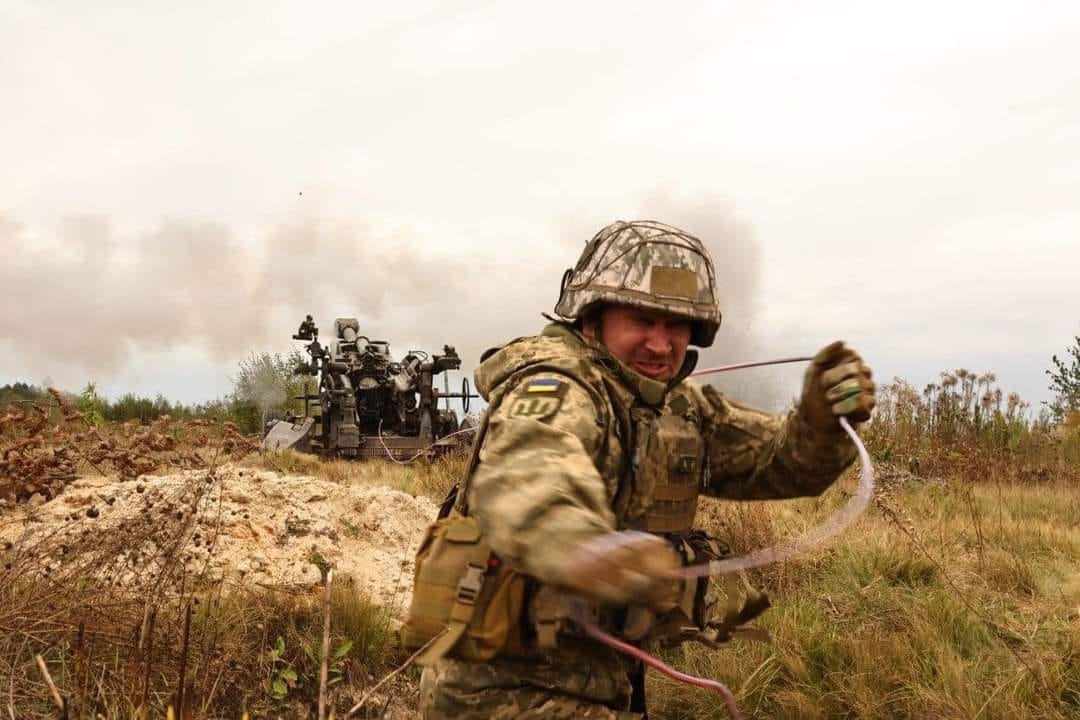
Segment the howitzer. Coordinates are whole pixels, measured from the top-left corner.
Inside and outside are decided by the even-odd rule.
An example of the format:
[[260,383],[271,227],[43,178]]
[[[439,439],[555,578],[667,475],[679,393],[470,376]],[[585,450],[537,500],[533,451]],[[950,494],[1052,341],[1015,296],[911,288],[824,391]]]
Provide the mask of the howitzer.
[[[442,355],[412,349],[399,362],[391,355],[388,342],[359,335],[359,322],[354,318],[340,318],[335,321],[335,339],[325,348],[318,340],[319,331],[311,315],[307,315],[292,338],[308,342],[304,349],[310,359],[297,365],[293,372],[318,378],[318,393],[304,392],[304,418],[287,418],[269,428],[263,443],[268,448],[293,447],[325,455],[345,456],[412,455],[430,447],[441,448],[442,439],[459,430],[458,414],[448,407],[450,399],[461,399],[463,411],[468,414],[471,398],[479,397],[471,392],[467,378],[462,380],[461,392],[438,391],[434,386],[434,376],[461,368],[461,360],[453,346],[444,345]],[[439,408],[439,400],[446,400],[447,407]]]

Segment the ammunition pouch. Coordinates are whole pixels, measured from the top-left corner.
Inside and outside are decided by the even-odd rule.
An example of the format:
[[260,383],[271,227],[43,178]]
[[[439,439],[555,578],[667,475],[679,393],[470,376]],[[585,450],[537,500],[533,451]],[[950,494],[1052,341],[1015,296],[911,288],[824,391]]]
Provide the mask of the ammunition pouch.
[[430,526],[416,554],[413,597],[402,631],[402,643],[406,648],[422,650],[415,661],[421,665],[429,665],[446,656],[469,661],[487,661],[498,655],[519,655],[523,653],[522,627],[526,576],[512,569],[490,550],[475,519],[452,513]]
[[[673,645],[688,641],[697,641],[716,648],[734,638],[768,641],[769,637],[764,629],[744,627],[771,606],[767,595],[752,586],[745,572],[739,571],[717,577],[684,578],[680,603],[675,608],[659,617],[644,638],[664,644]],[[720,542],[708,536],[704,531],[695,530],[676,540],[676,546],[686,566],[703,564],[729,556],[731,551]],[[714,580],[721,580],[724,600],[722,609],[719,598],[711,597],[710,588]]]

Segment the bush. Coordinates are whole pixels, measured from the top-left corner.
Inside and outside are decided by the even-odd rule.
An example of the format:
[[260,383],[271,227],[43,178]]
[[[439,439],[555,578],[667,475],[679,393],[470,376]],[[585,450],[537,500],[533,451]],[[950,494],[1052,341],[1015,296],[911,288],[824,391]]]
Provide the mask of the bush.
[[278,353],[252,353],[240,361],[238,371],[232,378],[234,389],[230,399],[232,419],[245,433],[261,433],[270,412],[276,410],[300,411],[304,405],[297,397],[305,392],[304,380],[293,373],[300,355],[296,352],[285,358]]
[[1053,368],[1045,372],[1051,379],[1050,389],[1055,395],[1055,399],[1048,405],[1056,420],[1064,422],[1071,414],[1080,412],[1080,336],[1075,336],[1074,345],[1067,349],[1069,357],[1062,359],[1056,355],[1052,356]]
[[940,383],[930,383],[921,392],[901,378],[879,387],[877,408],[871,421],[862,430],[865,441],[878,460],[898,463],[919,474],[953,475],[980,481],[1000,473],[1032,479],[1056,474],[1063,469],[1068,473],[1080,473],[1072,432],[1068,425],[1055,427],[1047,412],[1031,418],[1029,404],[1016,393],[1006,394],[998,387],[993,373],[977,374],[961,368],[951,372],[942,372]]

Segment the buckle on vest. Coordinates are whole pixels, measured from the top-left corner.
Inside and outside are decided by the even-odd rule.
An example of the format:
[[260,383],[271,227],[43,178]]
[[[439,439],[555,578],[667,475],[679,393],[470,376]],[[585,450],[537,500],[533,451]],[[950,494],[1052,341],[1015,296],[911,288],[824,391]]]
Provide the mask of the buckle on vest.
[[475,565],[471,563],[467,564],[465,574],[459,582],[457,587],[456,596],[457,601],[464,605],[470,606],[474,605],[479,597],[483,584],[486,571],[486,567]]

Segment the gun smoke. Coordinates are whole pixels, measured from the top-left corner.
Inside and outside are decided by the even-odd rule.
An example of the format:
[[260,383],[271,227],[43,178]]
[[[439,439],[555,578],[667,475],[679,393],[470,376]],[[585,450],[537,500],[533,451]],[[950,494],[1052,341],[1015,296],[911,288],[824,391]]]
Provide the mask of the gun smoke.
[[[73,216],[45,237],[0,213],[0,283],[9,299],[0,310],[0,345],[13,352],[23,366],[64,378],[79,372],[99,378],[120,374],[138,351],[162,352],[201,347],[215,362],[229,365],[253,351],[289,351],[288,338],[303,315],[311,312],[328,332],[334,317],[358,316],[363,334],[389,341],[397,356],[416,346],[437,350],[445,343],[457,346],[469,373],[484,349],[539,330],[555,302],[562,270],[573,264],[583,244],[612,217],[575,217],[564,221],[550,235],[513,238],[523,251],[513,259],[496,261],[478,252],[454,253],[452,239],[425,237],[408,230],[384,230],[362,222],[332,222],[307,216],[279,223],[256,240],[241,237],[220,223],[166,218],[155,228],[132,237],[119,235],[106,218],[90,215]],[[648,217],[678,225],[706,240],[716,261],[724,321],[716,347],[703,353],[703,363],[741,359],[758,351],[752,327],[760,304],[760,249],[752,231],[719,199],[706,197],[691,201],[656,192],[623,218]],[[283,388],[274,385],[243,390],[263,408],[277,404]],[[741,383],[735,395],[754,403],[775,404],[775,393],[761,392],[756,384]]]

